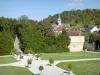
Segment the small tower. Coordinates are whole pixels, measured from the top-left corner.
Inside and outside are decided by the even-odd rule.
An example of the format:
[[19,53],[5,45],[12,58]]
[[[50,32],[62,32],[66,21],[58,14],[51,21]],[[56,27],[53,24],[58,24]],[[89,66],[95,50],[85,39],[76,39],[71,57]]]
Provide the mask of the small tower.
[[61,25],[61,20],[60,15],[59,13],[58,21],[58,25]]

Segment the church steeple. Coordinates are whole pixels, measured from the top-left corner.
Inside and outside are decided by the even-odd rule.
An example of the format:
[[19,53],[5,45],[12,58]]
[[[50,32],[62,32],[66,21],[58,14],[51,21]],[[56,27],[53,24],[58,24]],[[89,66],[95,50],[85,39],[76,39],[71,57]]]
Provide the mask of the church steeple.
[[58,25],[61,25],[61,20],[60,15],[59,13],[58,21]]

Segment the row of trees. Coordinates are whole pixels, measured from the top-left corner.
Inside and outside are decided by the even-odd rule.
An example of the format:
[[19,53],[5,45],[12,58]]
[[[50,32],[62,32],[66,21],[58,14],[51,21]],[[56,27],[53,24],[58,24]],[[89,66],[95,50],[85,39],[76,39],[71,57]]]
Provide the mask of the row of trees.
[[[69,36],[68,35],[64,29],[62,33],[58,36],[56,38],[52,29],[52,27],[49,21],[48,20],[44,20],[39,22],[37,21],[31,20],[26,16],[24,15],[22,16],[17,19],[11,19],[3,17],[0,18],[0,53],[3,54],[10,54],[11,50],[13,50],[13,45],[16,34],[17,35],[20,41],[20,47],[22,51],[28,53],[26,52],[34,53],[49,52],[66,52],[68,50],[68,46],[70,42]],[[5,53],[2,53],[3,52]]]

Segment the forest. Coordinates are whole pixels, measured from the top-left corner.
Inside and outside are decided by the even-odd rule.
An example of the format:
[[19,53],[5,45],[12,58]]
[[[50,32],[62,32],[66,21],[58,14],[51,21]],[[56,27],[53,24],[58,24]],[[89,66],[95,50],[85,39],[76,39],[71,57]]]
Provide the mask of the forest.
[[[46,18],[40,21],[37,21],[29,19],[26,15],[21,15],[23,16],[18,17],[18,19],[8,18],[4,17],[0,17],[0,55],[10,54],[11,52],[14,48],[13,44],[14,44],[15,37],[17,34],[19,41],[20,39],[20,48],[23,52],[28,53],[28,52],[33,53],[43,53],[60,52],[69,52],[68,46],[70,43],[70,39],[66,31],[64,30],[63,29],[62,33],[57,36],[55,36],[55,35],[52,28],[52,24],[57,24],[58,14],[54,14],[56,15],[50,15]],[[92,25],[100,25],[100,9],[86,9],[82,10],[78,10],[64,11],[61,14],[60,12],[62,23],[69,23],[71,26],[72,27],[82,28],[86,28]]]
[[2,17],[0,19],[0,55],[10,54],[14,48],[13,43],[14,45],[15,36],[17,35],[20,42],[20,48],[23,52],[27,53],[31,52],[29,53],[41,53],[56,52],[64,52],[69,51],[68,46],[70,42],[70,39],[68,35],[65,30],[62,31],[62,35],[61,33],[60,35],[56,37],[53,32],[51,24],[46,20],[41,21],[37,22],[39,21],[30,20],[26,15],[24,15],[22,16],[17,19],[8,18]]
[[[60,14],[62,22],[63,23],[68,23],[72,26],[76,27],[77,28],[86,28],[92,25],[100,25],[100,19],[99,21],[100,17],[100,9],[88,9],[80,10],[81,9],[77,10],[64,11],[61,13]],[[57,25],[58,14],[56,14],[52,16],[50,14],[48,18],[45,19],[49,20],[50,23],[54,23],[55,24],[56,23]]]

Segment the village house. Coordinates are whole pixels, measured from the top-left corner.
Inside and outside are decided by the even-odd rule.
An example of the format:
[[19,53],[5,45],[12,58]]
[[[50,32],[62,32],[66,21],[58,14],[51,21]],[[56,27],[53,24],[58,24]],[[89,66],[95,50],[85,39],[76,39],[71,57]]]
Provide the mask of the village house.
[[85,32],[92,32],[90,33],[95,32],[99,32],[100,30],[100,26],[98,25],[95,25],[91,26],[87,28],[86,28]]
[[[97,41],[94,42],[96,43],[91,42],[87,42],[84,44],[84,48],[88,50],[89,51],[95,51],[99,50],[100,46],[100,43]],[[85,29],[85,34],[88,33],[94,33],[94,32],[100,35],[100,25],[91,25],[93,26],[89,26],[89,27]]]
[[79,51],[83,51],[84,41],[85,43],[85,37],[80,30],[76,29],[71,29],[73,30],[68,31],[68,34],[71,40],[69,47],[70,51],[73,52]]
[[61,23],[61,21],[60,14],[58,20],[58,25],[53,25],[53,29],[55,33],[56,36],[60,34],[64,28],[68,33],[69,37],[70,37],[71,41],[69,46],[70,52],[83,51],[84,41],[85,43],[85,37],[80,30],[76,29],[71,29],[70,24],[65,24]]

